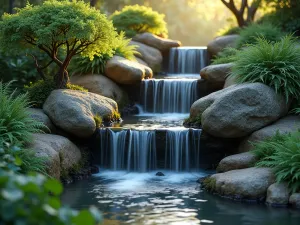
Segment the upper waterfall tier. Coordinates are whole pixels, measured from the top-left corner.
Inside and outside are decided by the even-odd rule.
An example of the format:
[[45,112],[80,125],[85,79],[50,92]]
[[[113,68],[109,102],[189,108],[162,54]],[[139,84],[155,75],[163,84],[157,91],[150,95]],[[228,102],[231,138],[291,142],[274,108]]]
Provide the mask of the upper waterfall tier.
[[179,47],[177,48],[173,48],[170,50],[168,68],[168,73],[177,74],[199,74],[200,70],[206,66],[207,64],[207,48],[205,47]]

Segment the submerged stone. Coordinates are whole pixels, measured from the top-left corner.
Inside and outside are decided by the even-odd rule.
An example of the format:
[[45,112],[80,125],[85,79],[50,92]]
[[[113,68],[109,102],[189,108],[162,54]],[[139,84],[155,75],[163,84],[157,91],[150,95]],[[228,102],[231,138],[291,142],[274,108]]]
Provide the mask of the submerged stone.
[[157,171],[156,176],[165,176],[164,173],[160,172],[158,172]]

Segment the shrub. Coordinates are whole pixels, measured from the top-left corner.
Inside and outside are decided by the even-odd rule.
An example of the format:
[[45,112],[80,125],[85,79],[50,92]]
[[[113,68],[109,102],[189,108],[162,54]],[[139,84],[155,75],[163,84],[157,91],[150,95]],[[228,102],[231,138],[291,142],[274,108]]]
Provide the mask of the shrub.
[[242,29],[241,27],[228,27],[224,28],[219,31],[218,31],[217,35],[219,36],[228,35],[239,34]]
[[284,95],[287,101],[291,98],[300,99],[300,53],[297,42],[291,36],[287,36],[280,41],[274,44],[267,40],[260,38],[257,39],[257,45],[251,45],[243,51],[238,52],[234,65],[232,69],[231,75],[238,83],[251,82],[249,83],[259,82],[263,83],[273,88],[276,92]]
[[18,159],[7,153],[5,148],[0,148],[0,154],[3,154],[3,160],[0,165],[0,176],[1,174],[0,187],[1,190],[0,195],[0,218],[1,224],[13,224],[36,225],[76,225],[80,224],[93,225],[97,224],[101,221],[101,216],[96,208],[92,207],[88,210],[77,211],[61,206],[60,195],[62,193],[63,189],[62,185],[56,180],[46,178],[45,176],[38,174],[23,175],[15,173],[20,170],[19,166],[22,162]]
[[236,59],[236,54],[240,51],[234,48],[227,47],[220,52],[218,54],[213,60],[212,58],[212,65],[221,64],[230,63],[235,61]]
[[[256,145],[256,149],[253,151],[259,152],[263,152],[266,156],[261,158],[256,165],[263,167],[269,167],[274,170],[277,182],[287,182],[292,193],[296,192],[300,190],[300,144],[299,146],[300,138],[300,131],[296,132],[288,135],[278,140],[275,139],[263,141]],[[265,151],[261,151],[262,148]]]
[[160,36],[167,37],[168,30],[167,32],[166,22],[164,20],[164,15],[152,10],[152,8],[144,6],[134,5],[129,6],[125,6],[121,11],[117,11],[110,17],[113,22],[114,26],[116,27],[118,32],[124,31],[127,37],[132,37],[139,33],[149,32]]
[[101,127],[102,123],[102,117],[99,115],[95,115],[94,118],[95,124],[96,122],[96,127],[99,128]]
[[115,110],[112,114],[108,114],[103,116],[103,118],[102,118],[104,122],[115,122],[120,121],[121,118],[120,113],[119,113],[116,111]]
[[236,46],[237,48],[241,48],[246,45],[249,44],[256,44],[257,42],[257,38],[263,38],[271,42],[275,42],[280,40],[285,34],[277,27],[271,24],[267,23],[264,23],[260,24],[253,24],[245,28],[240,31],[240,35],[236,42]]
[[6,84],[0,83],[0,147],[6,142],[21,145],[32,142],[32,133],[39,133],[43,129],[45,129],[45,127],[42,123],[38,122],[32,118],[29,113],[26,109],[30,106],[27,94],[15,96],[10,87],[10,83]]
[[114,54],[125,58],[132,61],[136,61],[135,55],[139,55],[140,53],[136,50],[138,46],[134,45],[129,45],[131,40],[132,39],[128,39],[125,37],[125,33],[121,31],[121,32],[117,39],[116,40],[114,50],[115,53]]
[[[55,88],[55,82],[49,77],[44,80],[38,80],[38,81],[34,83],[30,83],[30,84],[25,86],[25,91],[27,91],[29,96],[29,98],[33,106],[37,108],[42,108],[43,105],[46,100],[50,94]],[[67,89],[83,91],[87,92],[88,90],[78,85],[74,85],[69,83],[66,86]]]
[[[57,67],[58,71],[54,76],[55,86],[58,88],[65,88],[69,80],[67,68],[73,56],[81,54],[91,58],[95,55],[106,53],[112,55],[111,47],[117,35],[113,26],[112,22],[107,19],[105,15],[101,13],[89,4],[79,0],[61,0],[48,0],[37,6],[33,6],[29,4],[25,7],[21,9],[15,14],[5,14],[0,23],[0,45],[5,51],[17,53],[23,48],[33,48],[41,51],[45,53],[49,56],[49,61],[53,61]],[[62,56],[58,55],[59,51],[63,52]]]

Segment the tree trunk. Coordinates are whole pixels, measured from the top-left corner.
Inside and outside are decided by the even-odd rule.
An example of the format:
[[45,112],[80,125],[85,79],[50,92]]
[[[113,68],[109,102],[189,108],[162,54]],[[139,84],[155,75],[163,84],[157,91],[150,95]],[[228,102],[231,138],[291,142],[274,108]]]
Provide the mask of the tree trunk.
[[9,8],[8,12],[11,14],[13,14],[14,4],[15,0],[9,0]]
[[68,74],[67,70],[64,69],[60,69],[56,75],[54,76],[54,80],[56,87],[56,88],[60,89],[64,89],[66,88],[68,83],[70,83],[69,75]]

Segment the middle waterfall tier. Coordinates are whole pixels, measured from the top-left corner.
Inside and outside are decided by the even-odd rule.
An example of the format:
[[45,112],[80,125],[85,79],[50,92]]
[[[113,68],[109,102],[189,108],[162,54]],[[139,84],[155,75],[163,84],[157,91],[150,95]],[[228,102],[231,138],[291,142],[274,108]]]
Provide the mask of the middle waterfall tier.
[[144,112],[155,113],[188,113],[192,104],[198,99],[198,79],[150,79],[142,81],[141,98],[142,103]]
[[122,170],[144,172],[154,170],[158,168],[163,169],[169,169],[177,171],[187,171],[199,168],[200,150],[200,140],[201,130],[194,129],[154,130],[119,130],[115,131],[109,128],[105,128],[99,130],[100,142],[99,148],[100,154],[100,167],[116,170]]

